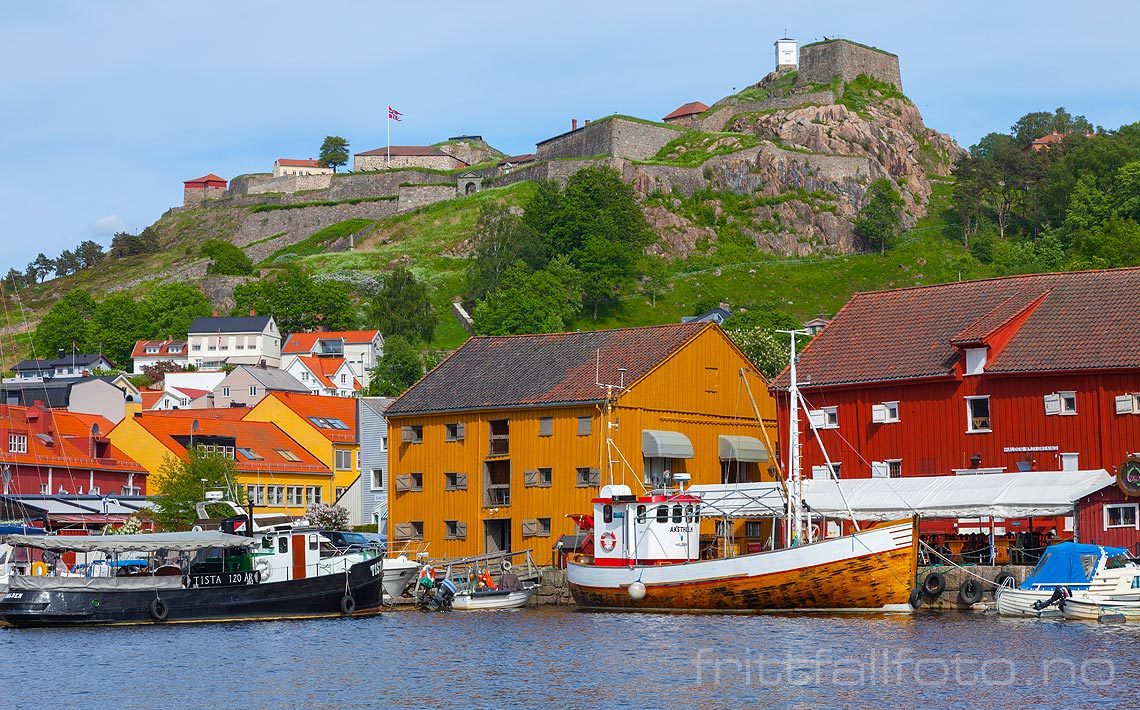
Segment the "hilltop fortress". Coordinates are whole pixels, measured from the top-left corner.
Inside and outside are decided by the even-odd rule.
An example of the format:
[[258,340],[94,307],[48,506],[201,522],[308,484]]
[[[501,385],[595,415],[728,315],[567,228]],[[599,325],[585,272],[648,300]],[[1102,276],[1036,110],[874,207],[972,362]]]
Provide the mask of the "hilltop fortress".
[[[607,165],[617,169],[642,197],[674,195],[678,198],[645,205],[647,217],[663,238],[662,254],[684,256],[699,241],[713,236],[676,210],[678,200],[697,194],[724,192],[756,196],[747,231],[762,249],[784,253],[847,252],[859,249],[851,225],[870,181],[884,176],[897,185],[907,210],[905,224],[924,214],[933,175],[946,174],[961,149],[949,137],[926,128],[917,110],[903,95],[900,65],[897,55],[845,39],[830,39],[798,47],[793,39],[775,41],[776,68],[759,82],[708,106],[698,101],[687,102],[658,122],[623,115],[571,123],[570,130],[539,142],[533,154],[507,157],[476,136],[459,136],[432,146],[391,146],[355,154],[352,173],[299,170],[238,176],[228,183],[214,174],[186,183],[184,205],[174,213],[224,207],[242,208],[228,237],[256,261],[327,226],[348,219],[377,219],[525,180],[564,180],[589,165]],[[326,247],[348,248],[351,240]]]

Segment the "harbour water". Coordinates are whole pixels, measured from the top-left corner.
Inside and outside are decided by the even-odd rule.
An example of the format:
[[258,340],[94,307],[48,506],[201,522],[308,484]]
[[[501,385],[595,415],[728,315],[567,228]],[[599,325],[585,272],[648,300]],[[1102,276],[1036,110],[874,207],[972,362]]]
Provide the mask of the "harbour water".
[[432,614],[402,611],[361,619],[49,630],[0,629],[0,705],[16,708],[75,707],[93,708],[452,707],[791,707],[910,707],[918,705],[992,707],[1135,706],[1140,692],[1140,634],[1131,626],[1004,618],[973,613],[923,611],[916,615],[784,615],[748,616],[604,614],[555,608],[500,612]]

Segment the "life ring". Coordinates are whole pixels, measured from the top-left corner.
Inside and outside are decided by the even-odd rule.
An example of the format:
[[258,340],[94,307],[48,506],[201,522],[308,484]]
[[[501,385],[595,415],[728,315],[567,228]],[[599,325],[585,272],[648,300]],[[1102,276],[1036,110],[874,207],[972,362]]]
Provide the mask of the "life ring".
[[508,560],[504,559],[501,563],[501,570],[504,572],[509,572],[513,567],[512,563]]
[[615,534],[611,531],[604,531],[600,538],[600,544],[602,549],[606,552],[612,552],[616,547],[617,542]]
[[915,587],[911,592],[908,599],[908,602],[912,609],[917,609],[921,606],[923,594],[923,589],[920,587]]
[[157,597],[151,601],[149,609],[150,614],[154,620],[160,622],[164,621],[168,618],[169,610],[167,603],[159,597]]
[[356,610],[356,603],[354,597],[350,594],[345,594],[340,601],[340,609],[343,614],[350,615]]
[[269,581],[272,577],[272,563],[267,559],[263,557],[257,560],[254,565],[256,574],[256,583],[260,584],[263,581]]
[[970,578],[965,580],[959,588],[957,597],[959,602],[969,605],[973,605],[981,600],[983,595],[983,590],[981,584],[976,579]]
[[31,569],[31,576],[47,576],[49,569],[47,564],[41,561],[32,562]]
[[935,572],[928,574],[923,583],[923,591],[932,598],[936,598],[942,594],[946,587],[946,580],[943,574]]

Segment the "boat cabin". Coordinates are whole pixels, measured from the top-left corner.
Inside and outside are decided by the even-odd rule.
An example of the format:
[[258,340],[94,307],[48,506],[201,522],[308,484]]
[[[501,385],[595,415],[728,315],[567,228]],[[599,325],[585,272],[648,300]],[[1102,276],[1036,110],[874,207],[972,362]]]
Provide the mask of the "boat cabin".
[[611,485],[602,486],[599,497],[593,499],[594,523],[594,563],[600,566],[617,566],[687,562],[699,559],[700,543],[700,498],[683,492],[654,491],[648,495],[635,496],[627,485]]

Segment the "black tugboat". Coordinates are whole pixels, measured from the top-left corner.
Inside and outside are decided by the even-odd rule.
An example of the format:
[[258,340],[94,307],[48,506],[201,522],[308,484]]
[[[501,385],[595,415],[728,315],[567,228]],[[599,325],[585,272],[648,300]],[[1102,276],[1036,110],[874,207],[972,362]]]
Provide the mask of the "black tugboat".
[[252,537],[209,531],[79,537],[14,535],[5,538],[9,545],[47,551],[53,556],[72,551],[88,561],[67,571],[38,575],[13,575],[0,604],[0,621],[14,626],[28,627],[253,620],[325,617],[371,613],[380,608],[383,558],[378,551],[340,552],[314,530],[297,529],[257,533]]

